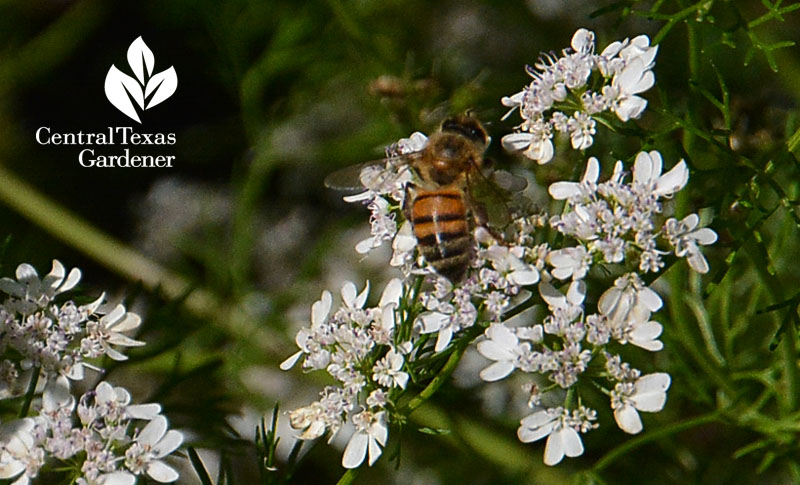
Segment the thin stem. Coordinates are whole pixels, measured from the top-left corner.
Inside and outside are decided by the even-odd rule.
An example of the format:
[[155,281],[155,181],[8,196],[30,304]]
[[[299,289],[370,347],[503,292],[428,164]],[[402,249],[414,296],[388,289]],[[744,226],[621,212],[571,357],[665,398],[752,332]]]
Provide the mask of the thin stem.
[[719,417],[719,411],[714,412],[684,421],[640,436],[630,440],[615,448],[598,461],[593,468],[594,471],[599,471],[607,467],[615,461],[628,453],[634,449],[655,440],[689,429],[716,421]]
[[342,476],[337,483],[337,485],[349,485],[353,483],[357,477],[359,472],[360,468],[353,468],[355,469],[350,469],[345,472]]
[[232,335],[237,335],[261,349],[273,353],[281,352],[275,343],[280,341],[265,328],[256,324],[240,312],[226,306],[211,291],[196,287],[189,281],[157,264],[132,248],[113,238],[77,215],[42,194],[0,164],[0,201],[39,226],[54,237],[81,252],[110,270],[132,281],[141,281],[144,287],[151,291],[161,290],[167,299],[180,299],[186,309],[196,315],[216,323],[225,331]]
[[20,412],[19,417],[23,418],[27,416],[31,405],[38,382],[40,375],[40,368],[35,366],[32,370],[32,375],[30,380],[28,386]]
[[445,364],[439,372],[431,381],[426,388],[422,390],[419,394],[410,400],[401,413],[407,416],[429,399],[445,382],[456,368],[471,339],[472,338],[463,338],[457,345]]

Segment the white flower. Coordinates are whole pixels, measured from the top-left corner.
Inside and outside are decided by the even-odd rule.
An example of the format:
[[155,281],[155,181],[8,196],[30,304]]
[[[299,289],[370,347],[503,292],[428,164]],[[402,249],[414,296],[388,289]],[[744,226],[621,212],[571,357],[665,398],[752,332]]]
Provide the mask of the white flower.
[[624,431],[631,434],[639,433],[643,428],[641,420],[637,411],[650,412],[658,412],[662,410],[666,401],[666,392],[670,385],[671,381],[669,374],[663,373],[655,373],[640,377],[633,383],[619,383],[611,395],[612,407],[617,425]]
[[571,418],[568,410],[560,407],[536,412],[522,419],[517,433],[519,440],[526,444],[548,436],[544,454],[544,463],[550,466],[558,464],[564,456],[573,457],[581,455],[584,449],[579,433],[570,424]]
[[385,241],[393,238],[397,231],[397,228],[394,216],[389,210],[390,205],[383,197],[377,197],[372,200],[368,206],[371,212],[370,220],[371,228],[371,236],[359,242],[354,249],[360,254],[366,254],[371,250],[381,246]]
[[664,228],[665,235],[670,243],[674,248],[676,257],[686,257],[691,268],[695,271],[702,274],[707,273],[709,269],[708,264],[698,245],[710,245],[717,241],[717,234],[710,228],[705,228],[695,229],[699,223],[699,218],[697,214],[690,214],[680,221],[672,218],[666,221]]
[[579,28],[573,35],[571,42],[571,47],[576,53],[587,54],[593,52],[595,43],[595,34],[592,32],[584,28]]
[[587,162],[587,166],[580,183],[574,182],[562,181],[553,183],[549,186],[548,191],[553,198],[557,200],[563,200],[568,199],[578,201],[582,200],[587,201],[593,196],[597,189],[597,183],[599,176],[600,169],[599,162],[596,157],[591,157]]
[[647,100],[635,95],[650,89],[654,85],[655,79],[654,74],[641,58],[635,58],[630,62],[618,73],[613,77],[611,86],[604,88],[603,95],[612,100],[612,109],[621,121],[627,121],[632,118],[639,118],[647,105]]
[[547,262],[555,268],[551,272],[553,277],[563,280],[571,277],[574,280],[579,280],[585,277],[592,263],[592,256],[589,254],[584,246],[579,246],[567,248],[550,252],[547,257]]
[[125,465],[132,472],[138,475],[146,472],[152,479],[161,483],[173,482],[179,478],[179,474],[171,467],[160,460],[175,451],[183,442],[183,436],[180,432],[173,430],[167,430],[167,421],[165,417],[159,415],[150,421],[140,433],[135,437],[132,446],[125,451]]
[[369,457],[368,463],[371,467],[380,456],[388,438],[388,428],[386,422],[386,416],[384,411],[374,413],[370,411],[363,411],[352,418],[357,429],[350,439],[343,455],[342,462],[343,467],[350,469],[359,467],[368,453]]
[[656,292],[646,286],[639,276],[634,273],[630,273],[615,280],[614,286],[605,291],[601,296],[598,302],[598,311],[607,317],[611,328],[621,328],[648,320],[651,313],[661,309],[662,301]]
[[135,340],[123,334],[122,332],[129,332],[139,327],[141,323],[141,318],[136,314],[131,312],[127,312],[124,306],[119,304],[109,313],[100,318],[96,324],[93,322],[89,324],[89,334],[99,342],[105,352],[111,359],[119,361],[127,360],[128,357],[112,348],[111,345],[116,345],[128,347],[139,346],[145,345],[145,342]]
[[363,308],[369,292],[369,281],[367,281],[365,287],[359,295],[358,291],[354,283],[348,281],[342,286],[341,294],[342,302],[347,309],[354,310],[359,310]]
[[388,387],[396,386],[405,389],[409,376],[406,372],[401,371],[404,363],[404,357],[392,348],[384,357],[377,362],[373,368],[373,379],[378,382],[381,386]]
[[633,170],[633,176],[634,190],[647,194],[652,194],[658,197],[667,197],[672,195],[682,189],[687,183],[689,174],[685,161],[682,160],[669,171],[665,174],[661,176],[662,168],[662,159],[661,154],[657,151],[648,152],[640,152],[636,158]]
[[654,321],[634,322],[625,335],[624,339],[632,344],[649,351],[660,351],[663,347],[663,343],[658,339],[661,334],[663,329],[662,325]]
[[63,265],[57,260],[53,260],[51,272],[41,280],[34,267],[26,263],[20,264],[16,270],[17,281],[7,278],[0,278],[0,289],[13,297],[23,300],[20,312],[26,314],[31,312],[38,308],[43,308],[56,296],[75,287],[81,279],[81,271],[75,267],[67,274]]
[[[296,336],[296,343],[301,350],[292,355],[280,364],[280,369],[285,370],[291,369],[304,353],[309,353],[311,350],[308,345],[313,332],[321,328],[327,321],[332,305],[332,296],[330,292],[326,290],[322,293],[321,299],[312,304],[311,317],[311,333],[302,329]],[[320,368],[324,368],[327,364],[327,361],[321,363]]]
[[539,281],[539,274],[536,268],[523,262],[520,258],[520,251],[515,251],[515,248],[499,245],[493,245],[486,250],[485,254],[486,258],[492,262],[495,270],[506,278],[511,283],[518,286],[524,286],[534,284]]
[[29,479],[36,476],[40,467],[44,464],[44,458],[41,450],[36,447],[32,433],[35,427],[35,421],[31,418],[24,418],[4,423],[0,427],[0,479],[10,479],[22,475],[15,481],[13,485],[29,483]]
[[413,260],[414,249],[417,247],[417,240],[413,233],[412,225],[409,221],[405,221],[397,232],[392,242],[393,253],[389,264],[394,267],[403,267],[410,264]]
[[503,324],[493,324],[484,332],[487,339],[482,341],[477,344],[477,349],[479,353],[488,359],[496,361],[480,372],[481,379],[488,382],[493,382],[507,377],[515,368],[520,349],[517,336]]
[[513,133],[505,136],[501,139],[501,143],[504,148],[511,152],[520,152],[528,158],[535,161],[540,164],[544,164],[548,162],[553,158],[554,150],[552,139],[552,131],[549,123],[544,122],[541,118],[525,125],[528,131]]
[[76,482],[79,485],[135,485],[136,481],[136,476],[126,471],[114,471],[114,472],[102,474],[93,480],[88,480],[84,477],[79,478]]
[[577,110],[568,121],[568,129],[570,133],[571,142],[573,149],[584,150],[590,147],[593,142],[593,136],[596,131],[595,129],[596,123],[588,114]]
[[424,334],[429,333],[438,332],[437,341],[435,345],[435,351],[439,352],[445,349],[451,340],[453,333],[453,329],[451,325],[451,318],[450,314],[446,314],[436,311],[430,311],[421,313],[415,322],[420,328],[419,332]]

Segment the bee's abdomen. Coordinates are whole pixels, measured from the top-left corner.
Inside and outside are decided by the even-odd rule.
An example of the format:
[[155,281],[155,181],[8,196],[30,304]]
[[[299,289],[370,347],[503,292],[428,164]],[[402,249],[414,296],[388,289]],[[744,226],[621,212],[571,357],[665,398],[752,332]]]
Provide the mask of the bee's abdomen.
[[467,211],[462,192],[455,190],[441,190],[437,191],[419,191],[414,199],[411,212],[411,220],[420,251],[426,260],[439,273],[452,281],[460,281],[464,276],[468,267],[471,254],[472,242],[467,221]]

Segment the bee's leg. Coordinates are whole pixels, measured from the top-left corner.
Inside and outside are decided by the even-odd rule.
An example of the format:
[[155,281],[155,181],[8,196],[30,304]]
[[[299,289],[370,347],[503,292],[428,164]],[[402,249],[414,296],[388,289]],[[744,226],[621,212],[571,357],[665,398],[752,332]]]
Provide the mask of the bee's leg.
[[402,211],[407,221],[412,221],[412,206],[413,208],[412,199],[416,196],[415,191],[416,187],[413,183],[409,182],[405,185],[404,191],[405,193],[402,207]]

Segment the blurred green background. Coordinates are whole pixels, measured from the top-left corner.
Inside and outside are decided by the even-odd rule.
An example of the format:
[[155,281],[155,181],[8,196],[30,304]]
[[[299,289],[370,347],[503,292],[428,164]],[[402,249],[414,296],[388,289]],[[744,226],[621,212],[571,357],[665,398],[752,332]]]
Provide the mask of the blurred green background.
[[[795,158],[800,64],[796,46],[800,16],[781,2],[485,1],[343,0],[311,1],[0,1],[0,229],[3,276],[20,262],[30,262],[45,273],[53,257],[84,270],[83,288],[93,295],[104,287],[145,316],[142,339],[149,343],[121,367],[108,367],[108,378],[132,388],[138,401],[161,401],[173,426],[188,431],[213,475],[221,463],[233,483],[258,483],[260,463],[252,440],[261,415],[269,416],[277,400],[285,411],[313,400],[324,381],[317,377],[281,373],[276,365],[294,351],[293,336],[324,288],[336,292],[344,279],[381,281],[390,274],[381,255],[360,261],[352,246],[367,234],[366,212],[322,188],[325,175],[341,167],[381,157],[384,146],[419,129],[429,133],[445,115],[472,109],[485,121],[496,142],[490,154],[509,167],[522,162],[500,152],[497,141],[514,127],[498,101],[529,82],[523,66],[534,63],[541,52],[565,48],[579,26],[596,31],[599,49],[616,40],[645,33],[661,42],[655,70],[658,87],[645,95],[651,103],[637,130],[613,135],[598,125],[597,143],[587,152],[609,165],[644,148],[660,148],[669,164],[686,157],[692,168],[691,196],[679,203],[689,211],[704,208],[721,240],[710,254],[712,273],[703,281],[676,267],[661,288],[669,303],[661,316],[667,349],[641,367],[670,370],[674,381],[665,413],[645,418],[646,430],[688,421],[687,430],[649,438],[641,445],[615,428],[607,410],[601,412],[602,428],[585,436],[586,454],[549,470],[541,464],[542,443],[524,446],[514,432],[521,414],[510,386],[472,387],[482,361],[466,362],[455,383],[419,412],[375,468],[360,475],[360,483],[558,483],[569,480],[611,483],[789,483],[800,479],[797,441],[796,332],[771,350],[778,329],[793,328],[797,321],[798,162]],[[174,147],[132,147],[136,154],[173,154],[178,157],[172,169],[82,168],[77,161],[78,146],[38,146],[33,135],[43,125],[59,132],[99,132],[112,125],[177,135]],[[173,65],[179,78],[176,95],[144,114],[141,128],[110,105],[102,89],[110,65],[125,66],[127,46],[140,35],[155,54],[156,72]],[[322,444],[308,447],[292,483],[333,483],[341,476],[340,451]],[[542,185],[571,172],[585,157],[559,146],[560,159],[535,173]],[[418,425],[451,430],[435,437],[413,430]],[[282,414],[282,457],[292,441]],[[180,483],[200,483],[187,464]],[[607,453],[622,443],[634,443],[609,458]],[[401,451],[399,469],[387,457]],[[97,150],[116,154],[119,146]]]

